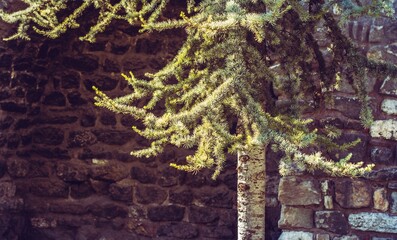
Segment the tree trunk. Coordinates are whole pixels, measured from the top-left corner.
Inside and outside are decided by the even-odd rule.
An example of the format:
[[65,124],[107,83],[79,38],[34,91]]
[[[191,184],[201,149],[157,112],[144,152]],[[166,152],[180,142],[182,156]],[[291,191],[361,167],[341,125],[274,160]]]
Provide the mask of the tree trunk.
[[238,240],[265,240],[265,185],[266,181],[265,176],[266,176],[265,157],[266,146],[256,146],[249,149],[247,149],[238,153],[238,166],[237,170],[238,174],[237,187],[237,200],[238,222]]

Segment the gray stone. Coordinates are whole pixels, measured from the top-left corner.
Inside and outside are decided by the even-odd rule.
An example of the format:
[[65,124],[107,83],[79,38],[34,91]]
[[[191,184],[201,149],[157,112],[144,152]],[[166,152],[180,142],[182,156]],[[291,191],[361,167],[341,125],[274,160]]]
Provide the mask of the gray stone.
[[389,204],[387,197],[387,190],[384,188],[379,188],[374,191],[373,202],[374,200],[374,209],[379,210],[385,212],[388,210]]
[[393,77],[387,77],[384,81],[380,89],[380,92],[384,94],[395,96],[397,96],[397,78]]
[[281,212],[280,219],[278,222],[279,227],[282,228],[298,227],[305,228],[312,228],[313,226],[313,210],[311,209],[302,208],[298,208],[287,206],[282,206]]
[[10,182],[1,182],[0,185],[0,198],[7,198],[14,197],[16,192],[16,185],[14,183]]
[[279,200],[282,204],[289,205],[308,205],[319,204],[321,201],[321,196],[320,185],[318,181],[313,178],[305,179],[293,176],[283,177],[280,181],[279,192],[278,196]]
[[397,190],[397,182],[389,182],[388,185],[389,190],[390,189]]
[[371,231],[385,233],[397,233],[397,216],[392,216],[388,214],[382,213],[378,213],[363,212],[355,214],[350,214],[348,218],[349,223],[352,229],[364,231]]
[[370,240],[396,240],[397,238],[387,237],[372,237],[372,239]]
[[397,114],[397,100],[391,99],[384,99],[381,106],[382,111],[383,111],[388,114],[394,115]]
[[392,203],[390,211],[393,213],[397,213],[397,192],[393,192],[392,191],[391,196]]
[[336,202],[345,208],[357,208],[366,207],[370,206],[371,202],[372,194],[371,190],[366,182],[359,180],[352,180],[343,180],[336,182],[335,187]]
[[278,239],[279,240],[313,240],[313,233],[300,231],[284,231],[280,236]]
[[348,235],[344,236],[338,237],[333,238],[333,240],[360,240],[360,238],[358,236],[354,235]]
[[387,168],[378,170],[374,170],[369,173],[365,175],[366,178],[372,180],[380,180],[384,181],[393,180],[397,179],[397,167],[392,167],[394,168]]
[[380,138],[392,140],[397,140],[397,120],[394,120],[390,119],[388,120],[380,120],[374,121],[370,128],[370,133],[373,138]]
[[317,211],[315,214],[315,222],[316,228],[319,228],[324,229],[328,231],[340,234],[346,234],[348,231],[348,227],[347,220],[343,214],[341,212],[337,211]]
[[96,136],[98,140],[99,141],[106,144],[111,145],[121,145],[125,144],[131,140],[133,139],[134,135],[131,131],[125,131],[111,130],[104,129],[100,130],[93,130],[93,132]]
[[391,162],[393,157],[393,153],[392,149],[385,147],[381,147],[377,146],[371,148],[371,158],[372,162],[377,163],[387,163]]

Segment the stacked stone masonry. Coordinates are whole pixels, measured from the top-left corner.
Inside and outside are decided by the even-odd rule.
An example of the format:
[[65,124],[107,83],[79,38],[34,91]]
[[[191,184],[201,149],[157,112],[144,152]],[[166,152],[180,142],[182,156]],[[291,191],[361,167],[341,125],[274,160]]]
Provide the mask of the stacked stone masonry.
[[[344,129],[342,142],[360,138],[362,143],[352,149],[353,156],[352,160],[376,164],[375,170],[363,177],[355,179],[345,178],[332,178],[319,173],[309,174],[298,172],[282,178],[279,187],[278,198],[282,207],[279,223],[282,233],[278,240],[397,240],[397,234],[397,79],[389,77],[382,79],[368,79],[368,85],[367,89],[371,98],[372,109],[374,113],[375,121],[369,130],[364,129],[356,122],[359,118],[359,102],[351,95],[354,91],[346,84],[342,84],[340,90],[335,94],[334,102],[327,107],[330,112],[329,116],[315,119],[320,124],[335,124]],[[397,64],[397,22],[385,19],[374,19],[364,18],[347,23],[345,33],[356,42],[367,56],[374,59]]]
[[[129,87],[119,74],[131,71],[138,76],[159,69],[175,54],[184,38],[184,32],[173,31],[160,33],[140,34],[137,27],[115,23],[91,45],[77,40],[84,30],[75,30],[54,41],[35,36],[31,42],[20,41],[0,42],[0,239],[27,239],[31,240],[72,239],[236,239],[236,186],[235,157],[231,156],[223,173],[216,182],[210,179],[211,172],[203,172],[193,175],[170,168],[169,162],[182,162],[188,151],[170,148],[162,155],[148,159],[129,156],[130,150],[147,146],[149,142],[130,131],[135,120],[126,115],[119,115],[94,107],[92,85],[113,96],[119,96],[129,91]],[[272,152],[268,153],[266,198],[266,240],[397,240],[397,80],[392,78],[378,79],[369,78],[368,87],[376,120],[370,130],[364,129],[359,121],[360,105],[349,86],[344,83],[334,97],[334,104],[327,105],[323,115],[314,122],[320,127],[330,123],[344,129],[340,144],[361,138],[361,143],[351,150],[354,155],[352,160],[377,164],[376,170],[362,179],[343,179],[331,178],[318,173],[311,175],[299,172],[279,179],[277,163],[280,156]],[[359,44],[369,57],[397,64],[397,23],[384,19],[361,19],[347,23],[346,34]],[[9,35],[13,30],[10,26],[0,25],[0,36]],[[181,10],[177,4],[170,14],[177,14]],[[90,16],[83,16],[82,22],[89,21]],[[328,40],[324,39],[324,52]]]

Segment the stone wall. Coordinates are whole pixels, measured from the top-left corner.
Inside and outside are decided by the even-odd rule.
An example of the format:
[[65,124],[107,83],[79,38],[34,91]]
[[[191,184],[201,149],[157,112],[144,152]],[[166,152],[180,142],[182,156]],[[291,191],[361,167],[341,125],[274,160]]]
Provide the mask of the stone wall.
[[[158,70],[175,54],[185,37],[182,31],[164,32],[160,34],[138,34],[138,27],[115,23],[92,44],[85,43],[78,40],[85,29],[73,31],[56,40],[50,40],[36,36],[29,42],[20,41],[0,42],[0,239],[58,240],[75,239],[171,239],[234,239],[236,235],[236,185],[235,156],[230,156],[224,171],[216,181],[211,180],[211,171],[204,171],[194,175],[171,168],[169,162],[182,162],[188,151],[170,148],[162,155],[147,159],[135,158],[129,155],[130,150],[148,146],[148,142],[130,129],[135,120],[126,115],[118,115],[93,105],[93,84],[112,96],[120,96],[131,90],[119,73],[132,71],[138,76]],[[267,239],[277,239],[279,234],[277,224],[280,208],[276,199],[278,182],[276,161],[271,160],[269,164]],[[13,31],[10,26],[2,24],[0,28],[0,36],[6,36]],[[180,10],[177,5],[169,14],[178,14]],[[90,22],[90,16],[84,16],[82,21]]]
[[[174,55],[184,38],[184,32],[139,34],[137,27],[116,23],[100,36],[95,44],[89,44],[78,41],[77,36],[82,35],[83,29],[70,32],[56,41],[37,37],[30,42],[17,41],[0,43],[0,239],[173,239],[236,239],[236,184],[235,157],[230,155],[225,170],[216,182],[210,179],[211,172],[206,171],[193,175],[170,168],[168,163],[182,161],[189,151],[170,148],[162,155],[147,159],[140,159],[129,156],[129,150],[147,146],[148,142],[131,131],[130,127],[135,120],[126,115],[116,115],[106,110],[94,107],[91,87],[95,85],[112,96],[121,96],[130,89],[119,73],[132,71],[139,76],[159,69]],[[267,166],[267,240],[279,238],[281,228],[283,232],[280,239],[340,240],[344,239],[377,240],[397,239],[397,132],[397,81],[390,78],[383,79],[369,78],[368,84],[376,121],[370,131],[363,128],[359,121],[360,106],[350,87],[344,84],[334,96],[334,100],[315,121],[316,125],[332,124],[344,129],[340,142],[347,142],[360,137],[361,143],[352,149],[354,159],[377,164],[376,171],[361,179],[343,179],[331,178],[318,173],[310,175],[303,172],[296,172],[279,180],[276,154],[269,151]],[[346,25],[346,33],[357,42],[370,57],[397,63],[397,25],[385,19],[362,19]],[[11,31],[10,26],[0,25],[0,35],[5,36]],[[176,5],[169,14],[180,12]],[[82,20],[89,22],[90,16]]]
[[[315,118],[318,126],[326,124],[334,124],[343,129],[343,134],[340,142],[345,142],[360,138],[362,142],[352,149],[353,155],[352,161],[362,161],[376,164],[375,170],[366,176],[358,179],[342,178],[332,178],[317,173],[312,174],[296,171],[281,179],[279,187],[278,198],[282,206],[280,219],[278,223],[283,232],[279,239],[286,240],[397,240],[397,80],[390,78],[380,79],[369,77],[368,84],[375,121],[370,129],[363,129],[359,122],[359,111],[357,99],[353,97],[351,88],[346,85],[342,86],[339,92],[335,92],[333,105],[327,106],[327,111],[320,117]],[[384,19],[361,19],[347,23],[345,33],[359,44],[362,50],[371,58],[397,64],[397,26],[396,22]]]

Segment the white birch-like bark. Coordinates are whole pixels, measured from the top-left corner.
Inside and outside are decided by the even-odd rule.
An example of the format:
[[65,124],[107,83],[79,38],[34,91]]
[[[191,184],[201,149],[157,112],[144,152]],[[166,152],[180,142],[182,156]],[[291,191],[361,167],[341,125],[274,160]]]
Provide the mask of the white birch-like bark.
[[238,153],[238,166],[237,171],[238,175],[237,186],[237,194],[238,228],[237,232],[238,240],[265,240],[265,185],[266,181],[265,176],[266,176],[265,157],[266,146],[256,146]]

